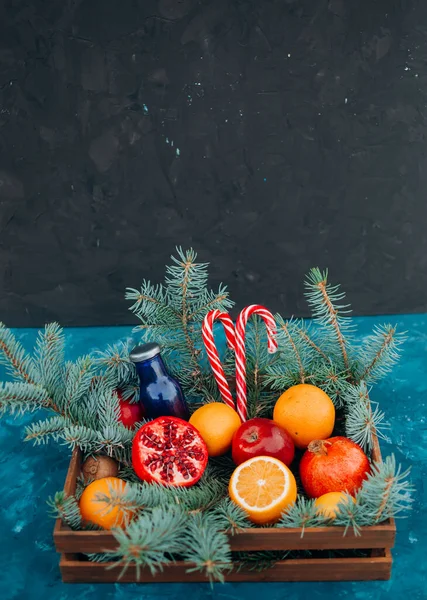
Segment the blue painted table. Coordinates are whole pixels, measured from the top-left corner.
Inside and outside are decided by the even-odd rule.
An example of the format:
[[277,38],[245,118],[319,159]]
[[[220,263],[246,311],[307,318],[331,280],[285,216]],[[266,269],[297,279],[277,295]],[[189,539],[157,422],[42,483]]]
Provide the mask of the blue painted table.
[[[249,599],[268,595],[269,600],[294,599],[368,598],[411,599],[427,598],[426,582],[427,520],[426,508],[427,448],[426,401],[427,381],[427,315],[405,316],[378,318],[365,317],[356,319],[360,338],[368,334],[375,323],[397,322],[400,328],[409,332],[403,359],[390,376],[373,389],[372,399],[379,402],[386,414],[391,427],[389,434],[391,442],[382,444],[384,454],[394,453],[404,468],[412,464],[412,481],[416,488],[414,508],[408,518],[399,520],[392,578],[389,582],[262,584],[235,584],[215,585],[212,590],[208,584],[170,584],[63,585],[60,579],[58,560],[52,541],[53,522],[47,515],[46,499],[62,487],[69,460],[69,453],[66,448],[53,445],[35,447],[22,442],[23,425],[32,419],[28,416],[14,420],[8,417],[0,423],[0,556],[2,568],[0,578],[0,600],[70,600],[78,597],[82,599],[125,600],[147,598],[178,600],[191,594],[192,599],[214,597],[223,600],[238,598]],[[66,331],[68,357],[71,359],[112,342],[132,336],[131,327],[70,329]],[[32,347],[37,333],[33,330],[18,330],[17,334],[25,346]]]

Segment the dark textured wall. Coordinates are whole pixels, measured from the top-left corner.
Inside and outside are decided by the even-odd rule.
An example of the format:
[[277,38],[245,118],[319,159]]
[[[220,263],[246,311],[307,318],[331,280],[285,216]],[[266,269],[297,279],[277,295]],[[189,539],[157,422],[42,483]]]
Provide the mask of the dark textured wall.
[[0,318],[10,325],[39,325],[49,319],[76,325],[125,323],[131,321],[123,296],[125,286],[137,286],[142,278],[162,279],[164,266],[176,243],[197,248],[201,259],[212,262],[212,280],[227,282],[240,307],[258,301],[286,314],[306,312],[301,296],[303,275],[311,265],[328,266],[333,279],[343,283],[357,313],[409,312],[427,310],[427,204],[426,105],[427,93],[427,8],[425,0],[256,0],[67,0],[0,1]]

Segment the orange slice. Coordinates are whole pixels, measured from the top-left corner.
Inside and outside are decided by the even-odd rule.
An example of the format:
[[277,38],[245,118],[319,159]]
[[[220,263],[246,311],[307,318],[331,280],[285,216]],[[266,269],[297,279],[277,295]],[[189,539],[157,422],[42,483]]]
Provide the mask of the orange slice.
[[282,513],[289,505],[295,502],[297,495],[297,488],[295,478],[289,468],[276,458],[265,456],[259,456],[250,459],[237,467],[231,477],[229,485],[229,493],[231,500],[246,511],[251,521],[257,524],[267,524],[279,520]]

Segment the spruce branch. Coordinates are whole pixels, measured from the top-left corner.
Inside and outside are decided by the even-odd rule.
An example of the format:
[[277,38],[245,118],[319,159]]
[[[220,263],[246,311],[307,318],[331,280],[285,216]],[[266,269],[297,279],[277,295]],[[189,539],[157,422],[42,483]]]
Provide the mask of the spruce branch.
[[224,571],[230,571],[232,568],[232,560],[230,547],[227,535],[220,529],[220,525],[214,516],[207,514],[200,513],[190,514],[190,516],[184,533],[183,546],[184,544],[183,558],[194,566],[187,568],[187,572],[199,571],[204,573],[211,583],[214,581],[224,582]]
[[94,361],[95,367],[101,371],[108,386],[114,389],[121,389],[130,385],[136,386],[137,381],[137,377],[134,365],[129,358],[129,345],[123,342],[113,345],[108,345],[105,351],[98,351],[94,353],[95,359]]
[[347,436],[362,447],[367,452],[372,451],[374,436],[377,435],[380,439],[388,440],[384,430],[390,427],[385,421],[385,415],[379,408],[377,403],[372,402],[369,397],[369,392],[366,383],[362,382],[357,385],[348,385],[344,397],[344,403],[346,407],[346,413],[345,428]]
[[46,390],[39,386],[30,383],[10,382],[0,383],[0,414],[8,411],[12,414],[22,414],[25,412],[32,412],[43,407],[50,407],[51,401]]
[[74,530],[78,530],[82,528],[82,520],[79,506],[77,500],[72,496],[66,496],[65,492],[61,491],[60,492],[56,492],[53,498],[50,497],[47,502],[50,509],[51,516],[56,519],[60,518],[63,522]]
[[246,512],[228,498],[223,498],[213,509],[212,513],[215,517],[221,529],[232,535],[238,533],[243,529],[253,527],[252,523],[249,520]]
[[391,371],[400,358],[402,345],[406,339],[405,333],[397,333],[396,327],[389,325],[375,326],[373,333],[364,340],[363,347],[359,350],[360,362],[358,379],[368,382],[373,382],[383,377]]
[[227,492],[227,484],[222,481],[211,477],[203,479],[195,486],[188,488],[179,488],[157,484],[140,482],[128,483],[123,490],[114,488],[109,495],[102,496],[102,501],[112,507],[118,507],[130,512],[141,512],[147,508],[177,506],[187,511],[207,511],[215,508],[218,502]]
[[304,534],[305,528],[325,525],[327,521],[323,515],[318,513],[314,500],[305,498],[304,496],[299,496],[296,501],[296,502],[286,509],[276,527],[293,528],[301,528],[301,538]]
[[71,406],[80,400],[83,395],[88,393],[90,388],[93,383],[94,369],[94,360],[89,356],[81,356],[75,363],[69,362],[66,364],[65,387],[63,400],[65,412],[68,412]]
[[351,334],[354,328],[350,318],[347,315],[351,312],[348,305],[340,304],[345,297],[345,293],[339,291],[339,285],[334,286],[328,283],[328,270],[321,272],[317,267],[310,270],[306,280],[306,297],[309,305],[312,309],[314,319],[323,327],[330,331],[332,337],[340,349],[341,354],[344,366],[346,370],[350,370],[350,360],[349,355]]
[[130,310],[139,317],[144,325],[151,327],[168,325],[170,326],[179,324],[180,316],[178,312],[170,305],[167,291],[163,285],[152,285],[150,281],[144,280],[139,291],[133,288],[127,288],[125,298],[128,300],[133,300],[134,304],[131,305]]
[[400,516],[401,513],[411,508],[413,488],[408,478],[411,469],[402,472],[401,465],[397,466],[394,455],[390,455],[385,458],[384,462],[373,464],[371,472],[366,479],[357,495],[356,500],[365,519],[367,524],[374,524],[379,523],[389,518]]
[[7,372],[15,379],[24,381],[26,383],[34,385],[38,383],[38,375],[36,367],[33,360],[26,352],[23,347],[16,339],[12,332],[0,321],[0,363],[5,365]]
[[118,559],[119,563],[123,568],[118,578],[120,578],[131,564],[135,564],[139,580],[141,568],[147,567],[153,576],[172,560],[171,555],[175,553],[180,554],[183,549],[183,539],[188,518],[187,514],[178,507],[157,507],[141,514],[138,519],[131,522],[126,529],[113,529],[112,532],[118,543],[117,550],[109,553],[111,559]]
[[39,381],[52,399],[52,406],[58,406],[63,393],[64,381],[64,345],[65,343],[63,329],[56,323],[52,323],[45,326],[44,331],[39,331],[35,349],[35,361],[39,374]]
[[333,522],[334,525],[344,527],[344,537],[350,528],[352,529],[355,536],[361,536],[361,527],[365,525],[374,524],[368,521],[359,502],[354,502],[351,496],[346,494],[346,498],[339,502],[337,509],[337,513]]
[[[278,334],[279,340],[284,338],[285,344],[289,344],[297,364],[300,377],[300,382],[305,384],[305,377],[306,375],[300,352],[298,348],[298,341],[294,340],[293,333],[293,325],[292,321],[285,322],[280,315],[276,315],[275,317],[278,328]],[[280,337],[280,333],[285,334]]]
[[329,361],[327,356],[311,336],[310,336],[307,325],[304,321],[301,320],[299,325],[296,325],[296,331],[299,336],[309,348],[310,348],[316,353],[324,360]]
[[349,386],[348,379],[348,372],[342,369],[329,360],[325,362],[316,364],[312,369],[313,375],[309,377],[311,383],[322,389],[331,398],[334,403],[335,407],[340,408],[345,404],[344,398]]
[[61,438],[64,431],[64,427],[66,426],[66,419],[61,416],[56,416],[33,423],[25,428],[25,441],[32,441],[35,445],[46,444],[52,439],[53,441],[57,441]]

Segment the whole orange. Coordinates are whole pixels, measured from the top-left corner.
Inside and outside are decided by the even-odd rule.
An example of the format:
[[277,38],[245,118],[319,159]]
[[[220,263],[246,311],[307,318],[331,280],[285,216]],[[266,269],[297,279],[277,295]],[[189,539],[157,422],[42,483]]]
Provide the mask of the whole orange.
[[209,456],[212,457],[223,455],[230,449],[234,434],[241,425],[241,420],[236,411],[224,403],[214,402],[205,405],[196,410],[192,415],[189,421],[200,433],[207,446]]
[[316,439],[322,440],[330,437],[334,427],[335,419],[335,408],[331,399],[322,389],[310,384],[298,384],[290,388],[282,394],[276,403],[273,414],[273,420],[289,432],[297,448],[306,448],[310,442]]
[[121,492],[125,489],[126,482],[116,477],[106,477],[94,481],[86,487],[82,494],[79,502],[80,510],[83,521],[93,523],[105,529],[110,529],[114,527],[120,527],[127,524],[131,515],[129,513],[118,506],[111,507],[107,502],[98,500],[97,495],[112,497],[111,490]]

